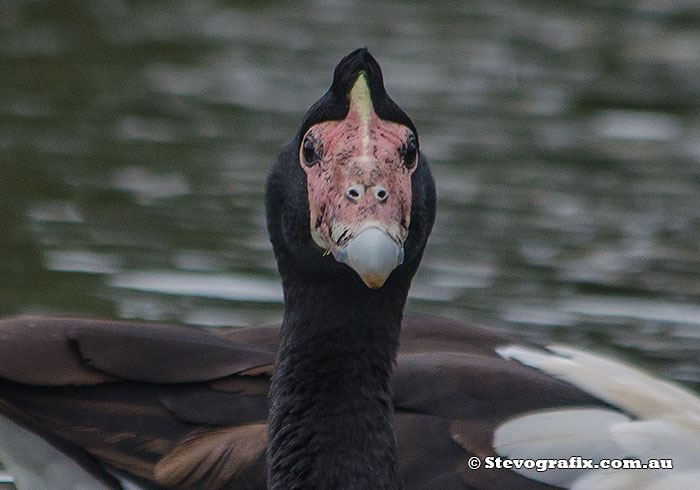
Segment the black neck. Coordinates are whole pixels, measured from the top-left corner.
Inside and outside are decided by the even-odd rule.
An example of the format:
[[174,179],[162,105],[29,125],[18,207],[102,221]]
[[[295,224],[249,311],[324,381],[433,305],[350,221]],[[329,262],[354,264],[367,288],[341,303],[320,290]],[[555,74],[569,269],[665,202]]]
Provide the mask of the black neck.
[[368,290],[359,280],[340,285],[337,280],[326,284],[297,280],[285,280],[285,313],[276,368],[272,383],[268,452],[270,490],[337,490],[374,489],[399,490],[401,486],[397,470],[396,448],[392,427],[392,404],[389,384],[398,344],[402,311],[408,287],[392,287],[391,280],[380,290]]

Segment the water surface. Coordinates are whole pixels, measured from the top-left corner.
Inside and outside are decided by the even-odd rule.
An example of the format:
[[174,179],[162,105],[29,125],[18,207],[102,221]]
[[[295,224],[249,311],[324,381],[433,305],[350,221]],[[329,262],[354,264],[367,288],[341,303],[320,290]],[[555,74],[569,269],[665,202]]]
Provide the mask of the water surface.
[[673,379],[700,384],[700,8],[693,1],[589,2],[506,1],[478,2],[376,2],[368,0],[280,2],[149,1],[135,2],[65,2],[5,0],[0,10],[0,314],[63,314],[176,322],[207,326],[245,325],[280,320],[282,309],[280,289],[264,226],[262,193],[265,176],[279,148],[291,138],[305,110],[328,88],[333,67],[344,54],[359,46],[369,46],[382,65],[389,93],[413,117],[440,190],[438,219],[407,310],[477,322],[540,342],[567,342],[627,356]]

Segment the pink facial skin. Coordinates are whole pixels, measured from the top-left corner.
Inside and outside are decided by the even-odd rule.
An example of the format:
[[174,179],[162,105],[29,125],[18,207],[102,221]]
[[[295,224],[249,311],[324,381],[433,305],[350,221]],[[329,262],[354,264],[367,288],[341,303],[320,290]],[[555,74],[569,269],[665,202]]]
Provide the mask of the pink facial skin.
[[411,202],[411,175],[417,166],[417,157],[414,152],[412,161],[406,162],[406,148],[411,140],[415,141],[410,129],[400,124],[380,119],[375,113],[368,96],[365,101],[361,94],[357,101],[351,93],[350,109],[344,120],[323,122],[309,128],[299,150],[299,162],[306,173],[310,216],[311,234],[316,244],[324,250],[329,250],[338,259],[338,253],[350,240],[369,227],[378,228],[396,243],[401,251],[407,235],[410,222]]

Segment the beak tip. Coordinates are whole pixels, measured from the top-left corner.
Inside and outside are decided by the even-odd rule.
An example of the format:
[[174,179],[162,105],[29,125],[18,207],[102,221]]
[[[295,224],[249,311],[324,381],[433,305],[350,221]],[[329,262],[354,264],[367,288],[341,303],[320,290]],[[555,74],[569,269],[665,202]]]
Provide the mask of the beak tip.
[[336,254],[336,261],[348,264],[358,275],[369,289],[377,289],[383,286],[391,273],[403,260],[403,250],[385,233],[374,226],[361,232]]
[[378,289],[382,287],[388,278],[388,277],[375,276],[371,277],[365,276],[360,276],[365,285],[370,289]]

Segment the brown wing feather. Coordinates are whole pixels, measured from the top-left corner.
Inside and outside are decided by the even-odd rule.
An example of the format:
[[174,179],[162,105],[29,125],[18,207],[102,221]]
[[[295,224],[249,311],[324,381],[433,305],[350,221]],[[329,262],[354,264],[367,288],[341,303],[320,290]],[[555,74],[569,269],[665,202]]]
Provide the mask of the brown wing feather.
[[[81,462],[85,468],[116,485],[99,465],[88,463],[97,461],[161,488],[155,474],[157,463],[183,457],[192,448],[203,448],[211,442],[210,458],[198,463],[201,470],[210,473],[208,488],[223,487],[230,468],[236,468],[237,480],[229,484],[230,488],[265,488],[264,457],[251,464],[251,450],[220,452],[221,428],[208,425],[198,428],[198,443],[190,436],[198,424],[245,424],[266,422],[268,378],[259,376],[236,376],[231,374],[271,365],[275,353],[252,342],[244,344],[200,330],[178,327],[78,319],[26,318],[0,320],[0,377],[9,381],[0,381],[0,412],[50,439]],[[211,380],[220,383],[216,390],[208,386]],[[209,416],[208,420],[197,419],[201,415]],[[205,436],[210,431],[219,436]]]
[[[216,391],[206,384],[186,387],[178,390],[169,390],[161,395],[160,402],[177,417],[191,423],[217,425],[240,425],[265,422],[269,411],[267,395],[252,395],[237,393]],[[269,384],[266,379],[264,385]]]
[[[155,478],[158,483],[168,488],[201,488],[207,490],[215,490],[221,488],[232,478],[241,476],[256,463],[261,466],[266,444],[267,424],[253,424],[249,425],[214,428],[196,428],[180,440],[172,451],[161,459],[155,466]],[[265,485],[265,477],[258,480],[258,485]]]
[[123,323],[114,323],[100,328],[80,326],[71,330],[71,338],[76,342],[81,354],[88,364],[108,373],[127,379],[152,383],[187,383],[219,378],[258,366],[274,362],[275,352],[261,349],[255,345],[235,342],[199,329],[160,325],[147,327]]
[[215,379],[259,366],[269,365],[274,362],[276,352],[251,342],[243,344],[199,329],[172,325],[121,322],[87,319],[20,317],[0,321],[0,377],[20,383],[40,385],[94,384],[122,379],[155,383],[184,383]]
[[487,420],[500,420],[522,411],[546,408],[564,401],[578,406],[599,405],[599,401],[565,383],[557,381],[538,372],[516,363],[489,356],[459,352],[428,352],[411,354],[399,354],[393,382],[394,400],[397,409],[434,415],[446,418],[459,419],[478,417]]
[[72,385],[91,385],[115,380],[113,377],[93,369],[83,363],[68,333],[71,324],[47,318],[21,317],[0,320],[0,377],[9,380],[30,385],[47,385],[51,386]]

